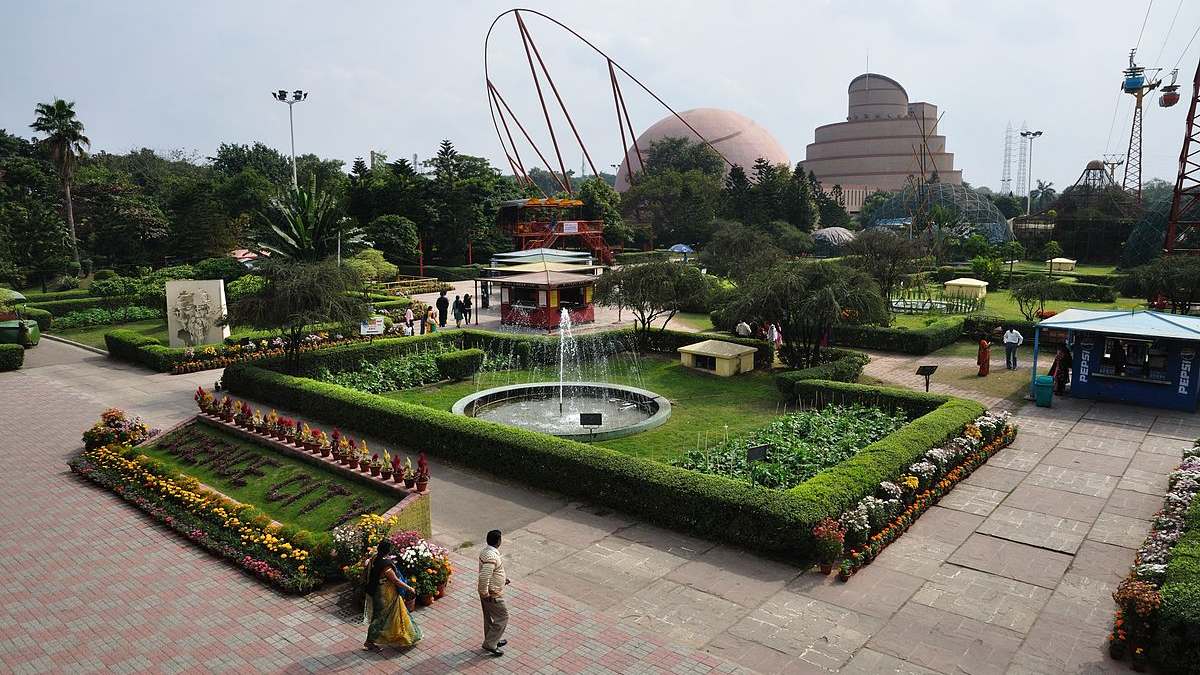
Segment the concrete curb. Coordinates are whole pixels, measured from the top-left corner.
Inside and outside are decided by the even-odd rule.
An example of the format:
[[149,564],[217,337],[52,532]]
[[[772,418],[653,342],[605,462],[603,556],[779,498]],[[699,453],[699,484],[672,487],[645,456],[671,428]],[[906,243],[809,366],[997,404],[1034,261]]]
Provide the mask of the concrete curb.
[[40,337],[50,340],[65,344],[105,356],[109,356],[108,352],[104,350],[67,339],[47,333],[43,333]]

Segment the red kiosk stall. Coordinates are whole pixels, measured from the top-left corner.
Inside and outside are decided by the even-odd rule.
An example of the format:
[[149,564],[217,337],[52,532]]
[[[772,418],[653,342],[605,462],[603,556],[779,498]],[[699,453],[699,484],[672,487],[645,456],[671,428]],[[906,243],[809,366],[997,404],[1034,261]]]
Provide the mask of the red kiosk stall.
[[542,273],[529,273],[498,277],[483,280],[500,288],[500,311],[501,325],[523,326],[552,330],[559,326],[563,309],[567,310],[572,324],[590,323],[595,320],[593,294],[596,276],[549,271]]

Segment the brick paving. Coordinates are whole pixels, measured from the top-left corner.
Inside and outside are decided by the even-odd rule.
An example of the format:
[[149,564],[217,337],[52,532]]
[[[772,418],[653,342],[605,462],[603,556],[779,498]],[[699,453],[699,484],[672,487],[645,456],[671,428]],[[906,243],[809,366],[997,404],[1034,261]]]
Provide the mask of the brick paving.
[[[0,477],[4,584],[0,596],[0,658],[8,670],[350,670],[557,672],[701,672],[992,673],[1124,672],[1125,666],[1105,659],[1104,644],[1113,608],[1110,595],[1127,570],[1165,490],[1165,477],[1200,430],[1197,416],[1058,398],[1051,410],[983,397],[988,404],[1016,409],[1019,438],[933,508],[873,563],[846,583],[641,522],[633,518],[434,462],[434,538],[469,555],[489,522],[505,528],[507,565],[513,578],[514,644],[502,663],[478,657],[478,612],[468,583],[452,584],[450,598],[417,614],[428,640],[407,655],[365,656],[358,650],[364,628],[349,620],[334,591],[303,598],[281,596],[184,543],[107,494],[73,480],[63,465],[81,431],[106,404],[122,404],[162,427],[192,414],[190,393],[197,383],[211,383],[213,373],[171,378],[117,365],[100,357],[53,355],[16,373],[0,374],[0,405],[22,413],[0,420],[9,471]],[[917,358],[877,354],[867,373],[911,387]]]

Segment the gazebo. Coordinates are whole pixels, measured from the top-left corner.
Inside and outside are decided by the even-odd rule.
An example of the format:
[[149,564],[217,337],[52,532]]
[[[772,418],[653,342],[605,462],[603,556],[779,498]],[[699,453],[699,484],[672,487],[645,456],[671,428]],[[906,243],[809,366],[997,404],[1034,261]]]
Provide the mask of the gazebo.
[[511,275],[477,280],[500,287],[500,325],[525,326],[553,330],[560,325],[562,309],[566,309],[572,324],[589,323],[595,320],[593,298],[596,276],[553,271],[545,271]]
[[1200,388],[1197,382],[1197,351],[1200,347],[1200,317],[1145,311],[1104,311],[1069,309],[1040,322],[1035,329],[1033,377],[1037,376],[1038,344],[1043,331],[1055,331],[1072,352],[1071,393],[1073,397],[1123,402],[1158,408],[1195,412]]

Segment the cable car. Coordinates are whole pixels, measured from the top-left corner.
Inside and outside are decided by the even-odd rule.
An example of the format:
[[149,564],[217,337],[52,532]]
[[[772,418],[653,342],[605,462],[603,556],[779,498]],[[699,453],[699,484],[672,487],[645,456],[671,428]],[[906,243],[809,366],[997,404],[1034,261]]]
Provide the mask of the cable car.
[[1171,107],[1177,104],[1180,100],[1180,96],[1178,92],[1179,86],[1176,82],[1178,70],[1174,69],[1171,73],[1171,83],[1163,87],[1162,93],[1159,99],[1159,106],[1165,108]]
[[1135,69],[1127,70],[1123,82],[1123,90],[1127,93],[1134,93],[1141,89],[1145,84],[1145,77],[1141,68],[1137,68],[1135,73]]

